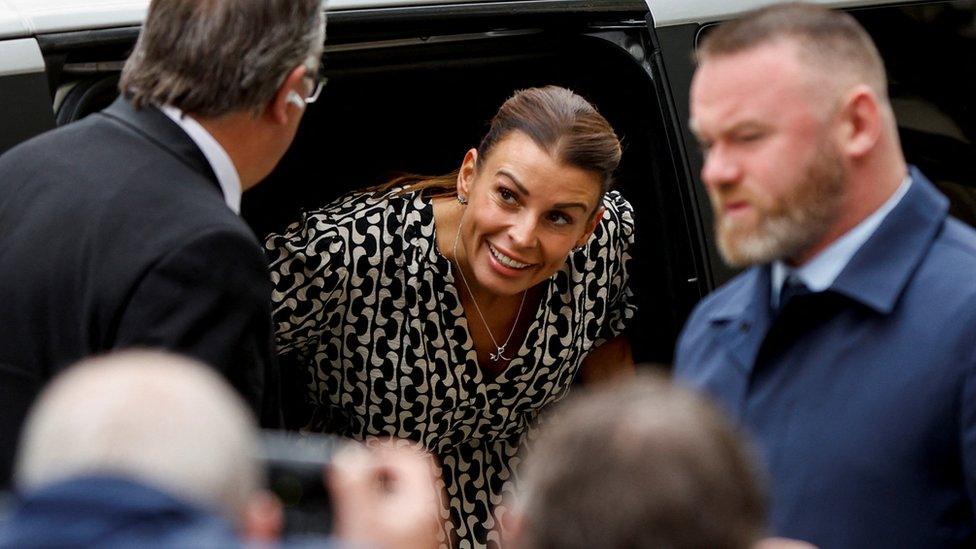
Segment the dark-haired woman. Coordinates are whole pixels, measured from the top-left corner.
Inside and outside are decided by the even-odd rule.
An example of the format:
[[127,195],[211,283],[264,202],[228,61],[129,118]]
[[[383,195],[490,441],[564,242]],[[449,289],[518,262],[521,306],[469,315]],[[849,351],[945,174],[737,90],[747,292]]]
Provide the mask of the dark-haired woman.
[[267,247],[271,257],[278,345],[284,364],[301,364],[311,412],[302,422],[306,429],[363,439],[391,436],[417,440],[440,458],[448,501],[443,514],[455,527],[446,541],[464,548],[496,543],[494,507],[501,502],[503,488],[513,477],[514,459],[533,419],[547,406],[564,397],[575,377],[600,378],[630,367],[629,347],[621,333],[634,312],[627,271],[634,231],[631,205],[608,187],[621,155],[619,140],[606,120],[584,99],[566,89],[550,86],[519,91],[500,108],[479,148],[469,150],[456,174],[430,180],[404,178],[380,189],[350,194],[322,209],[309,212],[283,234],[269,236]]

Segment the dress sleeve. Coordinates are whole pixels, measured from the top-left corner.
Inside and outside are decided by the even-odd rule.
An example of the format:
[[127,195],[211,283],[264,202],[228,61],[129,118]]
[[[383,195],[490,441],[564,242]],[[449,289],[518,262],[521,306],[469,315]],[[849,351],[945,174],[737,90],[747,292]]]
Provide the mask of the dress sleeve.
[[594,343],[595,348],[622,333],[636,313],[636,302],[631,286],[630,275],[635,235],[634,211],[630,203],[617,191],[610,191],[604,199],[605,213],[593,236],[590,240],[589,247],[597,246],[597,250],[587,250],[594,254],[605,254],[607,274],[607,310],[604,322]]
[[275,328],[275,341],[279,355],[293,355],[296,359],[308,358],[327,327],[329,316],[335,313],[341,300],[347,277],[347,246],[340,229],[332,220],[328,209],[303,214],[301,219],[287,228],[283,233],[269,235],[265,242],[273,287],[272,296],[272,311]]

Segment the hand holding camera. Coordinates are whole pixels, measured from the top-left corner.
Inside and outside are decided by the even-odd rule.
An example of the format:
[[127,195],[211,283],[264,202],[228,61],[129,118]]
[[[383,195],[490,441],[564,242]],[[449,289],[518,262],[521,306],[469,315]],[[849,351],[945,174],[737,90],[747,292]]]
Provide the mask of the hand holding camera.
[[437,548],[441,521],[438,512],[440,508],[436,480],[439,474],[437,466],[430,455],[417,449],[392,442],[375,444],[368,447],[350,444],[339,451],[328,470],[327,481],[334,502],[335,532],[344,541],[394,548]]

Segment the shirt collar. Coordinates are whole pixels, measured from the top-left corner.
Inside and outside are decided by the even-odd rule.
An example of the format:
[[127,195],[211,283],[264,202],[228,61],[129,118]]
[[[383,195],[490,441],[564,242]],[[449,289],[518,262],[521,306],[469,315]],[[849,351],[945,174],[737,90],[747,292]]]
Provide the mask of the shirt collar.
[[199,148],[209,163],[218,180],[227,205],[235,213],[240,214],[240,208],[242,192],[240,178],[235,166],[226,151],[210,133],[191,116],[187,116],[178,108],[167,105],[159,107],[161,111],[183,129]]
[[778,260],[773,263],[771,269],[771,303],[776,307],[784,281],[791,275],[797,278],[813,292],[823,291],[831,286],[859,249],[875,232],[881,223],[903,198],[911,186],[912,180],[911,176],[906,176],[896,191],[874,212],[805,264],[797,268],[792,268]]

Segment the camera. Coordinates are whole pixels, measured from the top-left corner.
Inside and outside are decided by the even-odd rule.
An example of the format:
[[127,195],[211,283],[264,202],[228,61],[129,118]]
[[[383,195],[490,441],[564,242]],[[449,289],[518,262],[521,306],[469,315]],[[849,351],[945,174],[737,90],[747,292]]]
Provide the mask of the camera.
[[261,454],[259,458],[265,465],[269,489],[281,500],[284,510],[284,534],[288,536],[317,535],[330,535],[333,525],[333,512],[330,495],[325,482],[325,474],[339,448],[351,441],[337,436],[276,431],[264,431],[262,435]]

